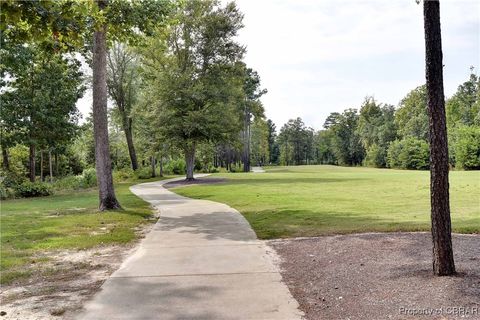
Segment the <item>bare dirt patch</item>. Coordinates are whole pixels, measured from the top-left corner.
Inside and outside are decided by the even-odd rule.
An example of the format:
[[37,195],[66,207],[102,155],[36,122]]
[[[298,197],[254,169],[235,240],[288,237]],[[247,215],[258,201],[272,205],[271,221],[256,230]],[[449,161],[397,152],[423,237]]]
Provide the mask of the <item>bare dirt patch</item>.
[[269,244],[275,248],[281,259],[282,276],[308,319],[459,319],[480,319],[480,235],[454,235],[453,239],[456,267],[458,275],[453,277],[436,277],[432,275],[431,248],[431,237],[429,233],[391,233],[381,234],[371,233],[368,234],[344,235],[270,241]]
[[224,182],[228,179],[224,178],[214,178],[208,177],[210,178],[197,178],[193,180],[181,180],[169,182],[164,184],[163,187],[167,188],[168,189],[182,186],[186,186],[204,184],[215,184]]
[[[124,259],[134,251],[138,242],[125,245],[120,245],[100,247],[86,250],[68,250],[44,252],[35,259],[42,262],[31,266],[30,270],[32,274],[27,281],[20,281],[7,286],[2,286],[0,290],[0,319],[32,320],[72,319],[80,310],[84,302],[92,297],[99,289],[103,283],[120,265]],[[150,229],[152,225],[147,225],[137,232],[143,236]]]

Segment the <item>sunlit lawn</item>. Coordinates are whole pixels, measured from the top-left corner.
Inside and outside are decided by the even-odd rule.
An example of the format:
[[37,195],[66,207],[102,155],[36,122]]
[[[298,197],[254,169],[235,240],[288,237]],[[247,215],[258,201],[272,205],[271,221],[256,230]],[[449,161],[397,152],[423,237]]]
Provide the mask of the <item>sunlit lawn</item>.
[[[379,231],[413,231],[430,230],[429,172],[365,168],[351,168],[331,166],[299,166],[297,167],[274,167],[269,169],[267,173],[255,173],[219,174],[214,176],[229,178],[227,183],[174,188],[175,192],[189,197],[207,199],[225,203],[239,210],[248,220],[260,238],[270,238],[323,235],[328,234]],[[453,171],[450,175],[451,208],[454,232],[467,233],[480,233],[480,171]]]

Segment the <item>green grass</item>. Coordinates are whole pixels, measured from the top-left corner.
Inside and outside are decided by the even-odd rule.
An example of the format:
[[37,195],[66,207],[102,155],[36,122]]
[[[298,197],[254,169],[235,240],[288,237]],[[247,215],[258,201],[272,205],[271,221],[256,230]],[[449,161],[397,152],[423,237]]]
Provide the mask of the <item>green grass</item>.
[[[297,167],[275,167],[262,174],[245,173],[227,174],[219,174],[214,176],[228,178],[228,182],[219,184],[191,186],[175,188],[175,192],[188,197],[211,200],[225,203],[239,210],[251,224],[258,237],[263,239],[304,236],[312,236],[361,232],[428,231],[430,227],[429,171],[416,171],[328,166],[299,166]],[[450,175],[450,193],[453,231],[461,233],[480,233],[480,171],[452,171]]]
[[1,262],[0,260],[1,283],[5,284],[28,279],[37,266],[49,259],[40,257],[42,252],[53,250],[72,249],[86,249],[104,245],[127,243],[137,238],[135,229],[145,223],[154,221],[152,211],[148,203],[137,197],[128,190],[131,185],[152,180],[140,180],[140,181],[116,184],[116,194],[124,210],[98,212],[98,191],[94,189],[79,191],[73,191],[47,197],[10,200],[1,202],[0,228]]

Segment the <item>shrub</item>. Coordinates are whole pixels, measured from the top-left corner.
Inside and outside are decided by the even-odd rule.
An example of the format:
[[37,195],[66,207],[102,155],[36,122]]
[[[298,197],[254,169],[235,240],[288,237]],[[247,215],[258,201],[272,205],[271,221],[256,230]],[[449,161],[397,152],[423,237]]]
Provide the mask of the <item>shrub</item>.
[[427,142],[413,137],[409,137],[402,140],[393,141],[388,148],[387,156],[388,166],[392,168],[425,170],[429,168],[429,147]]
[[6,187],[1,184],[0,185],[0,198],[1,200],[10,199],[15,197],[15,192],[13,189],[9,188]]
[[134,177],[135,176],[135,172],[129,167],[125,168],[123,168],[118,170],[114,170],[113,173],[113,180],[116,182],[126,181]]
[[396,140],[392,142],[389,145],[387,152],[387,166],[391,168],[401,168],[402,166],[401,162],[400,161],[400,154],[402,150],[402,144],[400,140]]
[[472,126],[468,127],[465,126],[458,129],[456,133],[456,139],[454,147],[455,154],[456,166],[461,169],[469,170],[480,169],[480,127],[476,126]]
[[91,168],[83,170],[82,177],[83,188],[88,188],[92,187],[97,186],[97,182],[96,171],[94,168]]
[[233,173],[238,172],[243,172],[243,166],[240,164],[232,164],[230,167],[230,168],[229,172]]
[[9,170],[10,171],[3,171],[3,169],[0,173],[1,179],[1,184],[6,188],[12,188],[23,183],[27,181],[27,179],[22,175],[17,173],[17,172]]
[[53,183],[53,186],[55,190],[78,190],[84,188],[84,185],[83,176],[67,176],[58,180]]
[[151,167],[141,167],[135,171],[135,176],[139,179],[148,179],[152,177],[152,172]]
[[386,166],[386,158],[387,156],[385,148],[380,147],[374,143],[367,151],[365,160],[365,164],[370,167],[383,168],[387,167]]
[[169,161],[164,167],[164,172],[167,174],[183,175],[186,171],[186,164],[184,159],[179,158],[179,159]]
[[17,145],[9,149],[9,153],[10,161],[9,171],[13,173],[17,176],[22,177],[25,175],[25,168],[28,167],[29,159],[29,149],[26,145],[17,144]]
[[51,185],[48,184],[43,182],[32,182],[28,181],[21,184],[15,187],[15,192],[17,196],[24,197],[32,197],[47,196],[53,194],[53,190],[51,186]]
[[217,173],[219,172],[219,168],[216,167],[212,165],[208,165],[205,167],[201,168],[200,172],[205,173]]

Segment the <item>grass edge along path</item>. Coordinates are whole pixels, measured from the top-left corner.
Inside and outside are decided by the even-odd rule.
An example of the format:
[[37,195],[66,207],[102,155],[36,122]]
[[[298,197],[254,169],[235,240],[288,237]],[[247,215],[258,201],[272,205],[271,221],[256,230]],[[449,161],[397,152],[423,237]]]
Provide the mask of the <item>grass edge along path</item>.
[[48,197],[26,198],[2,201],[0,211],[0,261],[1,285],[28,283],[32,276],[40,276],[44,273],[50,275],[56,271],[44,267],[50,260],[48,252],[56,252],[64,250],[80,250],[112,245],[125,244],[138,239],[140,235],[138,231],[142,225],[155,222],[156,218],[150,204],[130,192],[129,187],[135,184],[166,179],[171,177],[158,178],[116,183],[115,188],[116,194],[122,206],[122,210],[115,210],[103,212],[98,212],[98,189],[62,192]]
[[[266,239],[369,232],[430,231],[429,171],[378,169],[362,167],[309,166],[273,167],[267,169],[267,173],[214,174],[213,177],[223,177],[229,179],[224,183],[173,188],[172,191],[184,196],[221,202],[231,206],[243,214],[249,222],[259,238]],[[450,176],[450,194],[453,232],[462,233],[480,233],[480,171],[451,171]]]

